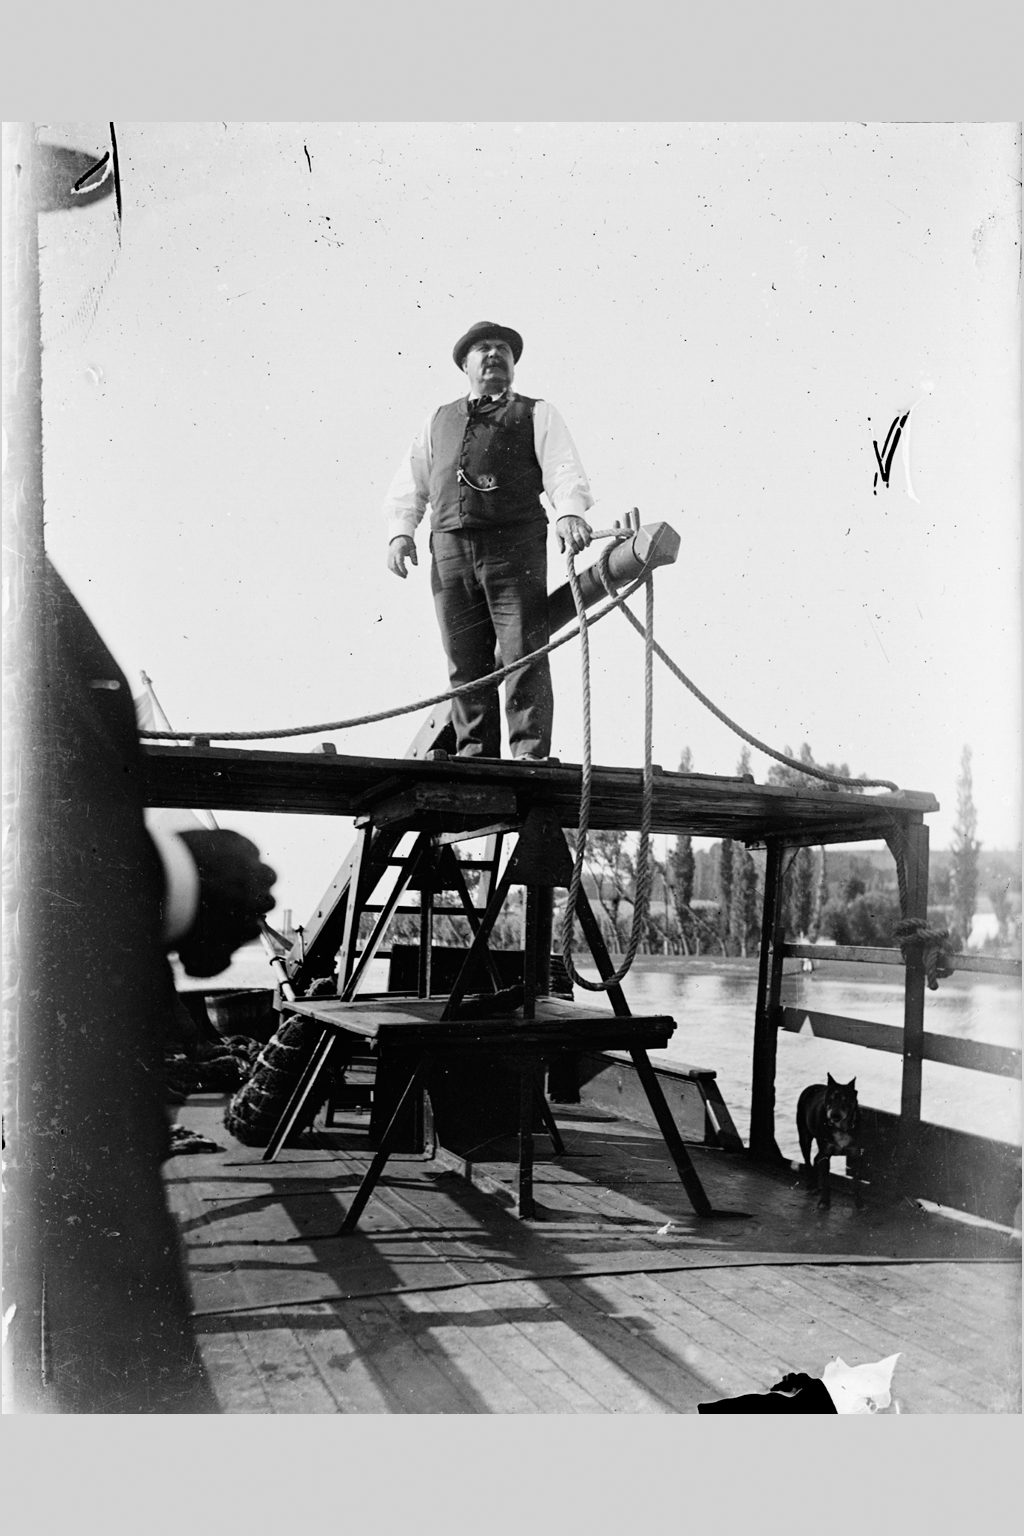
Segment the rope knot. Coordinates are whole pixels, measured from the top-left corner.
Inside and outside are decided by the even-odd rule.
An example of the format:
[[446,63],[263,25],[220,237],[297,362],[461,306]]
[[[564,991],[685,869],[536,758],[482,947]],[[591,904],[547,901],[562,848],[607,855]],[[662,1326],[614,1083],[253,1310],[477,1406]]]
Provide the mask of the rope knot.
[[921,964],[925,970],[928,988],[937,991],[939,978],[945,978],[953,974],[955,967],[954,960],[957,952],[953,947],[948,930],[929,928],[923,919],[907,918],[896,924],[893,931],[898,942],[904,963],[915,961]]

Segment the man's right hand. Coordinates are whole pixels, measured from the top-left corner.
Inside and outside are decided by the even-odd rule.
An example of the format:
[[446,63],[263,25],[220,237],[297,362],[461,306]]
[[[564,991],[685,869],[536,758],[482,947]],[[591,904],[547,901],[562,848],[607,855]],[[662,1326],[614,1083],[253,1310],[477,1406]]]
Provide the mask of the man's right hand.
[[392,539],[389,544],[387,560],[388,568],[392,573],[404,579],[407,575],[406,560],[408,559],[413,566],[419,565],[413,538],[407,535],[399,535]]

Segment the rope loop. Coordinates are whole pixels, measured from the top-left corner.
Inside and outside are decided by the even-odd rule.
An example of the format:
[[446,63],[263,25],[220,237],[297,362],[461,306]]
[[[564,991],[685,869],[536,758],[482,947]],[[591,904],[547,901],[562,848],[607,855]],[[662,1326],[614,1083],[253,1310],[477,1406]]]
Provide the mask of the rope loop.
[[[589,981],[577,972],[572,959],[573,938],[576,906],[580,893],[590,817],[592,773],[591,746],[591,692],[588,623],[571,550],[567,555],[567,574],[578,616],[581,647],[583,722],[583,751],[580,804],[572,879],[563,915],[562,932],[562,958],[571,981],[589,991],[607,991],[619,984],[631,968],[641,940],[649,906],[650,882],[650,834],[653,800],[653,707],[654,601],[653,574],[649,569],[643,579],[646,591],[645,654],[645,735],[640,837],[630,939],[622,965],[612,975],[597,982]],[[599,573],[607,591],[614,597],[608,570],[611,545],[600,556]]]
[[894,936],[898,941],[902,957],[905,964],[915,961],[924,969],[929,990],[938,990],[938,978],[946,978],[954,973],[956,953],[948,929],[932,929],[921,919],[907,918],[898,923],[893,930]]

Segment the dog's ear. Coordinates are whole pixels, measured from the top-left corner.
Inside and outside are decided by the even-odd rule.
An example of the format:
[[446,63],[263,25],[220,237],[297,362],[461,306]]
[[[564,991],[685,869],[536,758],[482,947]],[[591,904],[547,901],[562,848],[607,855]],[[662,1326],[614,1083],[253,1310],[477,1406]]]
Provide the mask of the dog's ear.
[[856,1078],[853,1078],[847,1086],[851,1090],[855,1090]]
[[830,1072],[827,1075],[827,1081],[828,1087],[833,1088],[839,1086],[833,1078]]

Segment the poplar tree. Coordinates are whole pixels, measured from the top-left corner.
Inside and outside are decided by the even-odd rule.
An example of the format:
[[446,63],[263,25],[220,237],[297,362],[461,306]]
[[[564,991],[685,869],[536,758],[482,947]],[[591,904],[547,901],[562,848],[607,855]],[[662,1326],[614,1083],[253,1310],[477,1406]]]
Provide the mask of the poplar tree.
[[[694,939],[696,953],[700,951],[699,935],[695,930],[691,912],[695,877],[695,862],[691,836],[682,833],[677,838],[669,860],[673,897],[684,953],[689,953],[689,940]],[[692,773],[692,754],[689,747],[684,747],[677,772]]]
[[[759,932],[757,873],[756,866],[748,848],[736,841],[732,845],[732,888],[728,927],[739,944],[741,955],[746,959],[752,943],[756,943]],[[736,770],[737,776],[743,778],[751,775],[750,749],[744,744]]]
[[951,883],[954,913],[954,923],[965,949],[969,938],[976,906],[978,886],[978,856],[981,844],[976,838],[977,818],[974,803],[971,765],[972,755],[971,748],[966,744],[962,752],[960,773],[957,784],[957,814],[952,851]]
[[814,907],[814,879],[813,858],[809,847],[800,847],[796,858],[794,876],[793,920],[797,935],[808,935],[811,927]]
[[730,933],[734,876],[734,842],[730,839],[723,839],[720,848],[718,867],[718,880],[722,921],[722,930],[723,940],[727,941]]
[[823,914],[829,899],[829,891],[826,848],[822,845],[819,850],[820,856],[820,870],[816,893],[814,911],[812,921],[812,939],[816,941],[820,934]]

